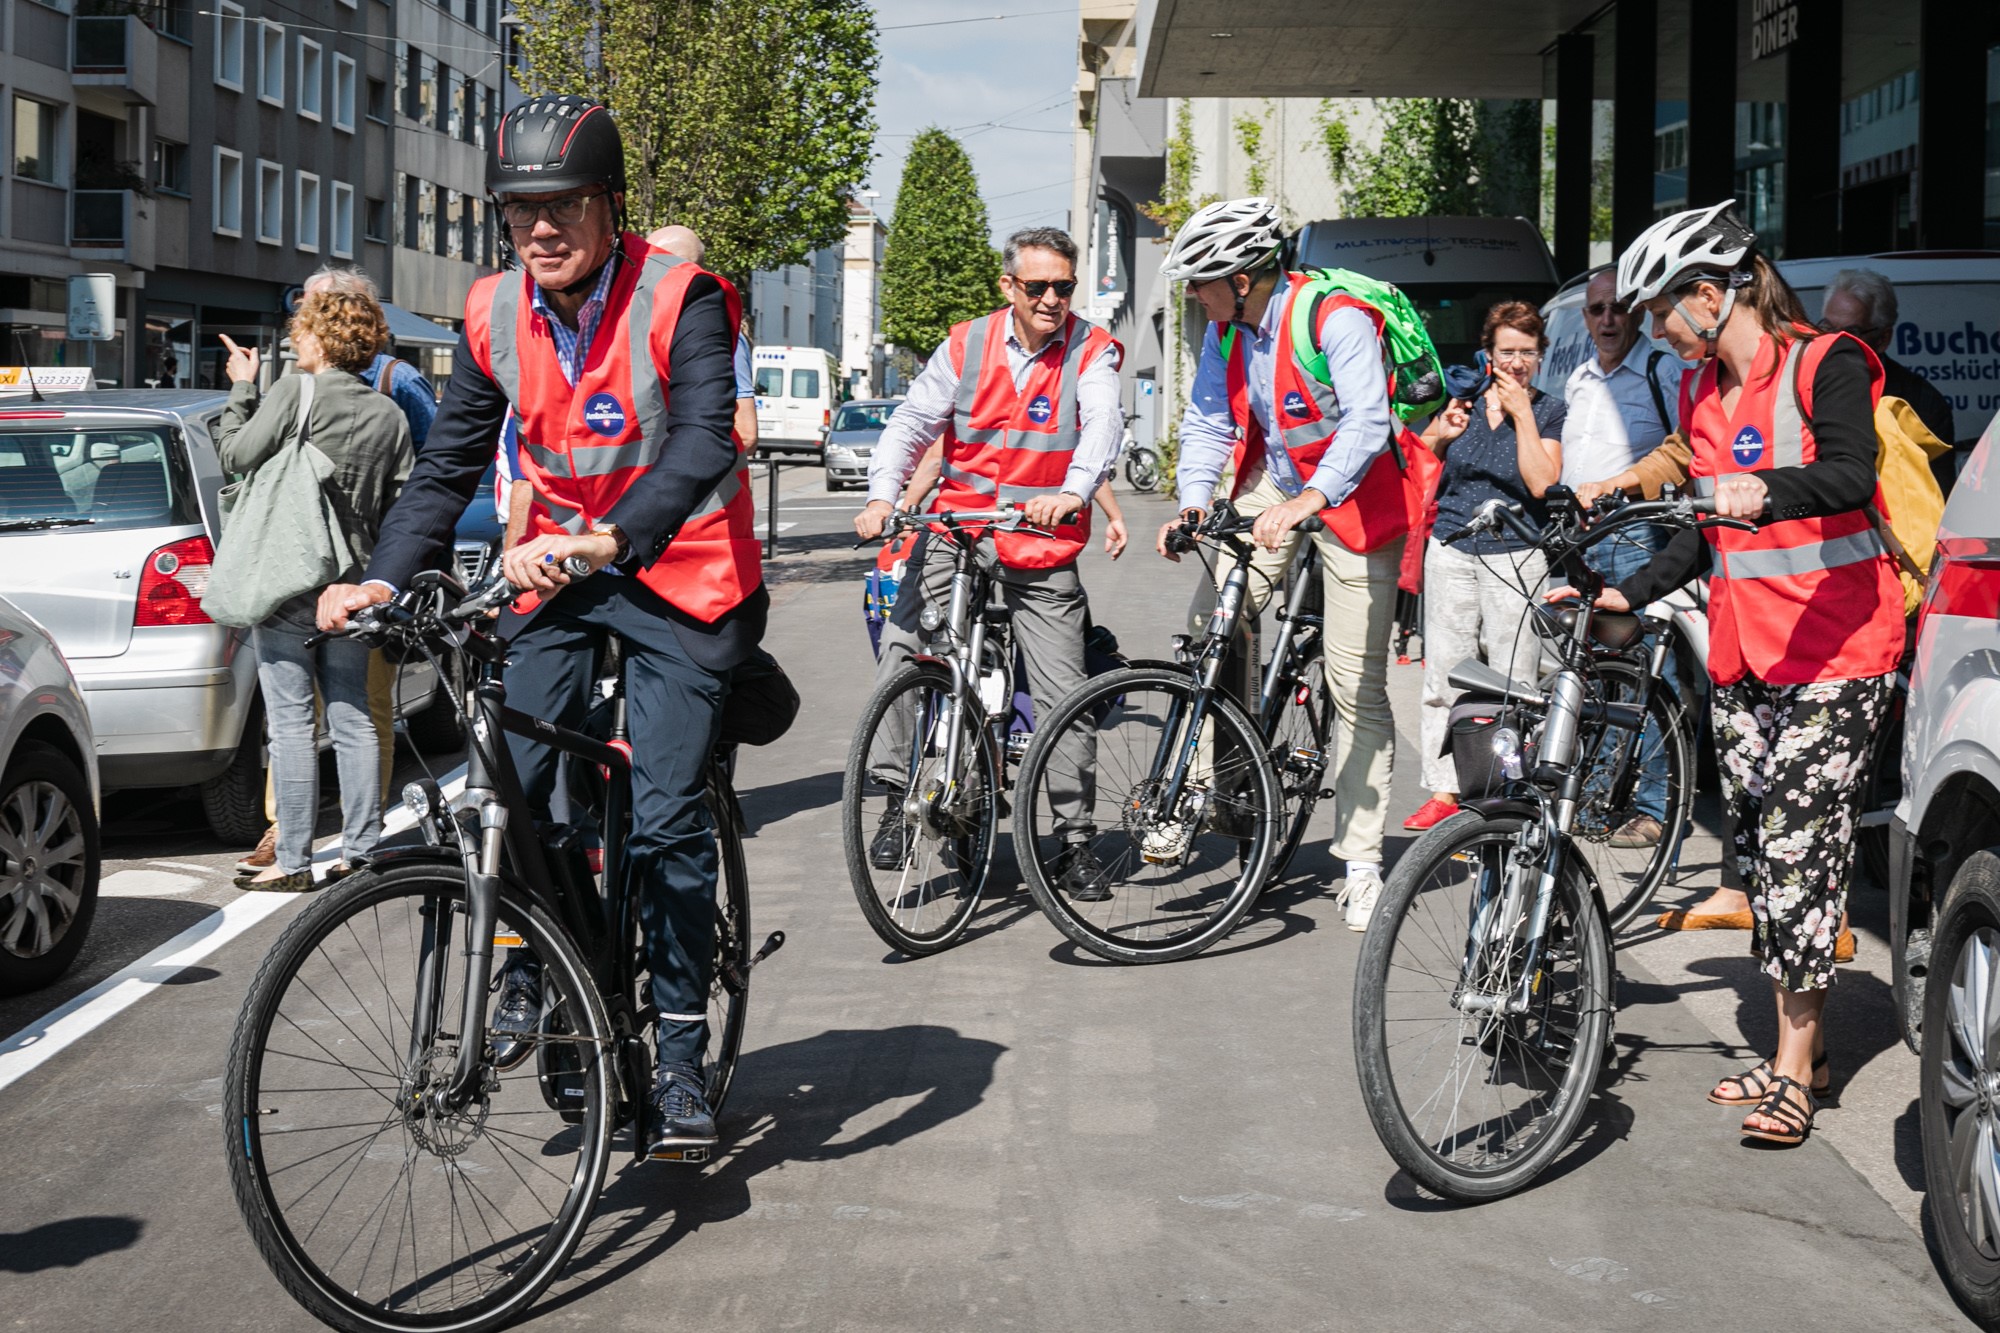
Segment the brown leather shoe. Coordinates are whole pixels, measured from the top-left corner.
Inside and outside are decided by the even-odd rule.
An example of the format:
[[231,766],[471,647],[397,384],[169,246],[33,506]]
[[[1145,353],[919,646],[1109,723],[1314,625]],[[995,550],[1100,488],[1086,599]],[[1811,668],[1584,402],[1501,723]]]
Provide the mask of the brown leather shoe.
[[1842,929],[1836,937],[1834,948],[1834,962],[1840,964],[1854,961],[1857,949],[1855,934],[1849,929]]
[[275,865],[276,861],[275,849],[277,829],[274,823],[267,828],[254,850],[239,860],[236,869],[254,872]]
[[1663,930],[1682,931],[1691,930],[1750,930],[1754,928],[1754,917],[1749,910],[1735,912],[1692,914],[1685,909],[1674,909],[1664,913],[1658,918],[1657,927]]

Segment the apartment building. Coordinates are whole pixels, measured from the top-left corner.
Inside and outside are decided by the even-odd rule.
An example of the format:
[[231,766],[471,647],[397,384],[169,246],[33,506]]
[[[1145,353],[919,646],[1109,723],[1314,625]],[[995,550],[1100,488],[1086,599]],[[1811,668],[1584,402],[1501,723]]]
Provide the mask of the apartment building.
[[848,207],[848,230],[843,252],[841,347],[841,372],[849,397],[865,398],[887,393],[886,352],[880,317],[881,266],[886,242],[887,226],[870,205],[850,200]]
[[811,252],[804,263],[753,273],[746,296],[753,342],[761,346],[817,346],[839,362],[842,356],[842,297],[845,247],[843,243]]

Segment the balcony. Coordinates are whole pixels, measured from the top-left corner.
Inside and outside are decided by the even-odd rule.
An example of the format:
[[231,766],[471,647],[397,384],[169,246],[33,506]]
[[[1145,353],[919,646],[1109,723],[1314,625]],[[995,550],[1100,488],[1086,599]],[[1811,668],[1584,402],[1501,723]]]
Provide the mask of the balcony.
[[147,201],[136,191],[128,189],[78,189],[72,190],[69,245],[72,256],[82,259],[123,262],[139,269],[153,268],[154,233],[147,214]]
[[126,15],[113,17],[76,17],[72,23],[71,79],[75,85],[105,88],[129,103],[153,105],[158,101],[158,34],[137,16]]

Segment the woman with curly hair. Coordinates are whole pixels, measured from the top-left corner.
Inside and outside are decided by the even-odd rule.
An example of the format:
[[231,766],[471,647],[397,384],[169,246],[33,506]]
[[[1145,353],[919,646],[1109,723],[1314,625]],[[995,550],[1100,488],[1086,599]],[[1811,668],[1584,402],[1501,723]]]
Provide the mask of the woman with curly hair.
[[[259,355],[224,337],[231,394],[216,435],[223,469],[246,477],[299,442],[301,386],[308,375],[314,382],[307,422],[310,442],[327,456],[335,470],[326,490],[356,561],[338,580],[355,581],[366,566],[382,519],[411,471],[414,454],[408,422],[394,401],[358,378],[388,341],[387,323],[379,305],[362,293],[320,290],[302,299],[289,329],[299,373],[280,378],[265,396],[258,391]],[[322,698],[337,757],[343,820],[341,866],[371,849],[380,836],[382,816],[378,742],[368,703],[368,647],[339,637],[311,649],[318,588],[285,603],[251,632],[269,729],[278,832],[275,864],[237,882],[247,888],[295,893],[312,890],[311,841],[319,803],[314,694]],[[280,534],[263,532],[252,540],[280,540]]]

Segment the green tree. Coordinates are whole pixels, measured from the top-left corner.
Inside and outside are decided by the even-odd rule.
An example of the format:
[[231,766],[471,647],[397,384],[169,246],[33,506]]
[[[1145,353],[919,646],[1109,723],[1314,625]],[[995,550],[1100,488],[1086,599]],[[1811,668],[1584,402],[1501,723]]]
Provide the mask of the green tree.
[[883,331],[887,340],[926,358],[944,341],[953,325],[991,311],[999,305],[1000,254],[990,245],[988,216],[969,157],[957,139],[933,126],[914,137],[907,155],[883,258],[882,279]]
[[1250,195],[1259,196],[1266,194],[1268,168],[1263,146],[1265,123],[1261,116],[1245,114],[1238,117],[1234,122],[1238,146],[1246,162],[1245,185]]
[[628,181],[627,209],[634,227],[643,231],[669,222],[692,226],[707,244],[707,266],[740,280],[753,271],[794,263],[846,234],[847,200],[864,176],[872,151],[878,52],[873,11],[863,0],[518,0],[523,85],[529,92],[576,93],[605,101],[617,118],[625,140]]
[[1533,210],[1540,179],[1538,110],[1532,102],[1479,102],[1468,99],[1391,98],[1374,101],[1381,128],[1376,148],[1363,148],[1341,109],[1332,101],[1323,102],[1317,118],[1330,176],[1342,189],[1347,213],[1386,217],[1459,214],[1509,215]]

